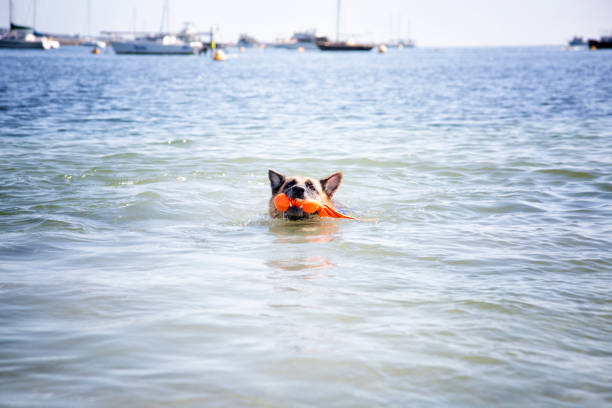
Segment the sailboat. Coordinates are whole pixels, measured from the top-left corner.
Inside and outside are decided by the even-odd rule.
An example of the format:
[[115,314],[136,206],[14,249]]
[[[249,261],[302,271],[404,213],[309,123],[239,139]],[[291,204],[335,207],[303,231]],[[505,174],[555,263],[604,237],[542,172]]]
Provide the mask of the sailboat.
[[13,21],[13,4],[12,0],[9,0],[9,9],[10,31],[6,34],[0,37],[0,48],[27,49],[44,49],[57,48],[60,44],[44,36],[37,35],[33,27],[15,24]]
[[165,55],[192,55],[201,52],[204,48],[203,42],[197,41],[187,41],[179,36],[167,33],[159,33],[157,34],[151,34],[131,40],[112,40],[111,45],[116,54]]
[[368,43],[355,43],[351,41],[340,41],[339,38],[340,14],[340,0],[337,0],[336,31],[336,41],[331,41],[323,40],[317,41],[317,45],[320,50],[325,51],[370,51],[374,46],[374,44]]
[[[110,43],[116,54],[157,55],[193,55],[206,50],[203,43],[195,38],[197,34],[193,28],[188,26],[180,33],[176,33],[163,32],[164,24],[168,29],[169,23],[169,11],[168,0],[165,0],[162,15],[162,21],[159,33],[139,33],[144,34],[131,40],[125,40],[113,39]],[[104,31],[103,33],[113,35],[111,36],[126,34],[121,32],[114,32]],[[134,35],[134,33],[126,33]]]

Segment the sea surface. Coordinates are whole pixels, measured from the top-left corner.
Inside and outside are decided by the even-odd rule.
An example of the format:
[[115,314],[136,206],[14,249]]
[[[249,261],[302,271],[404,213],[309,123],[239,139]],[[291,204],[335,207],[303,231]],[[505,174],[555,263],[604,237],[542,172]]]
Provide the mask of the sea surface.
[[[387,54],[233,50],[222,64],[202,55],[192,57],[91,55],[88,48],[63,48],[51,52],[0,50],[0,407],[612,407],[612,51],[569,51],[562,47],[391,49]],[[329,219],[309,224],[268,219],[269,170],[320,178],[341,170],[345,178],[335,197],[340,208],[362,221]]]

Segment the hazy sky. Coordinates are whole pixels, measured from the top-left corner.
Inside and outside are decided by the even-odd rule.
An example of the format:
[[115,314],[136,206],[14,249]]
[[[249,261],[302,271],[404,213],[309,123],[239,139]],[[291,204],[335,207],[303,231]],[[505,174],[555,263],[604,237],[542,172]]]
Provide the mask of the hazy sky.
[[[563,44],[574,35],[593,37],[612,32],[612,0],[431,0],[427,1],[407,0],[342,0],[341,31],[343,37],[361,40],[384,41],[392,38],[411,36],[422,46],[528,45]],[[240,32],[245,32],[265,41],[290,37],[293,31],[316,27],[319,33],[334,36],[335,30],[336,0],[170,0],[170,25],[172,30],[180,30],[186,22],[192,22],[199,30],[207,30],[212,26],[218,27],[218,40],[235,41]],[[89,0],[91,7],[91,32],[96,33],[102,30],[160,30],[163,0]],[[46,32],[87,34],[88,29],[87,8],[88,0],[14,0],[16,23],[32,24],[33,4],[36,3],[36,25],[38,30]],[[8,26],[8,0],[0,0],[0,26]]]

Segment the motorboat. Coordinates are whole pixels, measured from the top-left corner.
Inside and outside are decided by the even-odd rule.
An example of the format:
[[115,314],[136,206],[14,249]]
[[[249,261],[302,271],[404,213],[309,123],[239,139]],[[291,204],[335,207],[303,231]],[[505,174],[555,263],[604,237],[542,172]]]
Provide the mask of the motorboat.
[[102,49],[106,48],[106,42],[104,41],[93,39],[89,39],[84,42],[80,44],[81,46],[92,47]]
[[255,38],[254,37],[244,33],[241,33],[238,40],[236,44],[237,47],[252,48],[265,48],[265,43],[261,43]]
[[583,37],[575,36],[568,42],[568,46],[571,47],[576,47],[587,46],[587,42],[585,41],[584,41]]
[[313,49],[317,49],[317,41],[328,41],[327,37],[317,36],[315,30],[308,30],[310,31],[295,32],[289,40],[279,41],[271,45],[276,48],[289,49],[297,49],[302,48],[306,50]]

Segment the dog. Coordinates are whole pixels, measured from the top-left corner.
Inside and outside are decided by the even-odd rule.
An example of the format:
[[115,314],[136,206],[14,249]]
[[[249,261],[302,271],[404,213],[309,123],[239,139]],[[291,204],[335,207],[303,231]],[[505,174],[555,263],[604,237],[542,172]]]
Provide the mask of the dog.
[[325,178],[320,180],[299,176],[287,177],[273,170],[268,170],[268,176],[270,181],[272,193],[269,203],[269,213],[271,218],[285,218],[291,221],[309,219],[320,218],[316,212],[311,214],[305,213],[300,207],[290,207],[287,212],[282,212],[277,209],[274,204],[274,199],[278,194],[283,193],[292,199],[310,199],[319,201],[324,204],[331,205],[331,199],[341,184],[343,177],[342,172],[336,172]]

